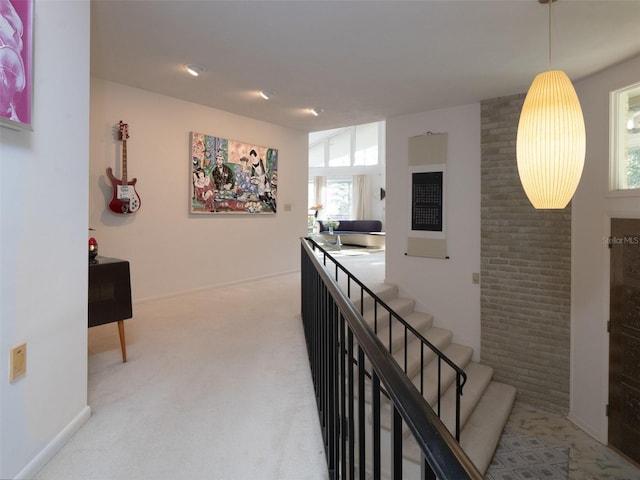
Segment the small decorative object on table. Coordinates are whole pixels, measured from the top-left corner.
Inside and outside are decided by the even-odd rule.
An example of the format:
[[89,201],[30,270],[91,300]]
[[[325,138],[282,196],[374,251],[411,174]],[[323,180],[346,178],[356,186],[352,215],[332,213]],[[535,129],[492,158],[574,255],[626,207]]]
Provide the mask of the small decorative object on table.
[[339,221],[333,220],[328,220],[326,223],[327,226],[330,234],[333,234],[334,230],[339,227]]
[[319,233],[319,226],[317,222],[318,213],[324,206],[320,204],[316,204],[309,207],[309,211],[313,211],[314,213],[308,215],[308,233]]
[[[88,243],[89,263],[92,264],[98,263],[98,260],[96,258],[98,254],[98,245],[97,241],[94,237],[90,237],[88,241]],[[92,230],[94,229],[89,229]]]
[[319,210],[323,209],[323,205],[319,204],[317,204],[309,207],[309,210],[314,211],[314,218],[316,218],[317,220]]

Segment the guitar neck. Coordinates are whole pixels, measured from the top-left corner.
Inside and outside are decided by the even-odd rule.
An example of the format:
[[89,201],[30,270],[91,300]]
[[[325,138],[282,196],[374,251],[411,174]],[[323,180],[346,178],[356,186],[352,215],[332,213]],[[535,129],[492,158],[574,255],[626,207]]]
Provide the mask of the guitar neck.
[[122,139],[122,184],[127,184],[127,150],[126,139]]

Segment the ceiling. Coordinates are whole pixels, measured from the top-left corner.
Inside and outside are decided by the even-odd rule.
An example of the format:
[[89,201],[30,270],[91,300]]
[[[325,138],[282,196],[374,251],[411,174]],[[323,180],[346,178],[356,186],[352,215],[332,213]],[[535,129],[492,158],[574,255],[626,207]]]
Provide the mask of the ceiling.
[[[91,0],[91,72],[93,76],[295,129],[313,131],[376,121],[394,116],[477,102],[484,99],[525,92],[536,74],[549,68],[549,9],[536,0],[340,1],[318,0],[277,1],[151,0]],[[616,63],[640,54],[640,0],[560,0],[551,7],[552,67],[564,70],[574,82]],[[186,74],[184,64],[199,63],[206,69],[198,78]],[[258,96],[260,88],[275,92],[269,101]],[[320,107],[325,111],[316,118],[307,111],[311,107]]]

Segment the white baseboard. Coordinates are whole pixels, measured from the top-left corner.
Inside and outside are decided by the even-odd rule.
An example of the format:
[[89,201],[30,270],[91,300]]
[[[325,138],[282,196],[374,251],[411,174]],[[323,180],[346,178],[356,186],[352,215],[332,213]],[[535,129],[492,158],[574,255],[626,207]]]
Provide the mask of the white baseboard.
[[91,409],[87,404],[76,417],[53,438],[18,474],[14,479],[30,479],[35,478],[37,473],[47,464],[78,430],[84,425],[91,415]]
[[300,272],[299,268],[296,269],[276,272],[263,275],[239,279],[231,281],[207,285],[169,293],[139,298],[132,301],[134,305],[162,299],[166,299],[212,289],[218,289],[224,287],[239,285],[243,284],[247,282],[263,280],[283,275]]
[[589,435],[602,444],[606,445],[606,440],[601,439],[599,434],[589,425],[580,418],[575,416],[571,411],[566,417],[570,421],[580,429]]

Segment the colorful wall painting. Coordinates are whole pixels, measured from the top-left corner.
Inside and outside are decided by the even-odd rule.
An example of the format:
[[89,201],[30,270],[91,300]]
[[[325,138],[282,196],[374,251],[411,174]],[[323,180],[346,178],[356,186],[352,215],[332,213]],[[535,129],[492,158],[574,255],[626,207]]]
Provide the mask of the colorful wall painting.
[[192,131],[190,135],[191,167],[191,189],[190,212],[194,214],[275,214],[277,210],[277,175],[278,153],[277,149],[212,136]]

